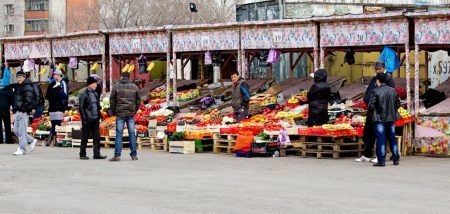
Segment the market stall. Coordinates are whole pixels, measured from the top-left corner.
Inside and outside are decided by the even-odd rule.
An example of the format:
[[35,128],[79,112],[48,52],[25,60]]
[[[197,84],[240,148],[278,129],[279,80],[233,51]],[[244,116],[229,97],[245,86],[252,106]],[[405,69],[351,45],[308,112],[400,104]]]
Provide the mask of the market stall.
[[[282,54],[287,54],[289,63],[287,74],[289,79],[293,79],[297,76],[307,76],[307,74],[304,75],[294,74],[294,70],[304,56],[308,56],[313,65],[309,72],[312,72],[318,68],[318,30],[317,25],[312,22],[308,19],[299,19],[295,20],[281,20],[262,22],[247,22],[241,24],[241,33],[240,37],[241,43],[241,54],[245,60],[242,61],[242,75],[248,79],[253,78],[274,78],[273,71],[273,65],[279,61]],[[279,86],[286,86],[282,81]]]
[[[231,72],[235,70],[239,70],[238,66],[240,61],[239,46],[239,29],[236,23],[229,24],[206,24],[190,26],[178,26],[172,28],[173,60],[176,61],[180,60],[180,63],[174,64],[174,70],[177,71],[174,75],[174,85],[179,85],[179,80],[190,79],[197,79],[205,82],[214,83],[208,88],[212,90],[214,95],[223,92],[224,86],[222,79],[227,79],[231,76]],[[184,107],[191,103],[194,103],[203,97],[210,94],[210,90],[205,90],[205,92],[194,97],[190,97],[180,98],[184,94],[190,94],[186,92],[177,92],[177,87],[174,86],[174,99],[180,107]],[[190,65],[190,71],[186,69],[188,64]]]
[[[103,93],[106,93],[108,84],[106,80],[110,78],[110,76],[106,71],[106,52],[105,48],[106,40],[105,35],[101,34],[97,31],[88,31],[84,32],[74,33],[52,36],[51,41],[51,46],[53,62],[64,70],[64,75],[68,77],[70,81],[69,86],[69,92],[73,91],[85,86],[85,82],[87,78],[91,73],[99,75],[103,80]],[[81,82],[83,84],[76,84]]]
[[[349,15],[334,17],[317,18],[316,20],[320,23],[320,62],[321,68],[324,68],[325,62],[325,54],[334,51],[343,51],[360,52],[381,51],[385,45],[393,48],[399,52],[404,51],[406,56],[409,56],[409,29],[408,20],[404,17],[402,13],[385,13],[383,14],[355,15]],[[340,90],[345,94],[349,94],[347,98],[351,98],[365,91],[364,87],[345,87]],[[405,61],[406,67],[406,91],[410,91],[410,86],[409,57],[404,57],[401,62]],[[365,67],[372,67],[376,60],[372,62],[363,62],[360,66],[360,70],[364,70]],[[352,70],[350,74],[355,80],[364,76],[361,71],[361,76],[357,77],[358,73]],[[410,109],[411,103],[411,98],[408,92],[407,97],[408,109]],[[357,84],[361,85],[361,81],[355,81]],[[397,78],[400,74],[400,71],[397,71]],[[348,89],[350,92],[344,92]]]
[[148,100],[150,91],[165,84],[169,86],[168,70],[170,66],[170,60],[166,60],[170,57],[170,32],[164,27],[157,28],[139,29],[130,29],[126,30],[122,29],[109,30],[103,31],[109,40],[109,57],[110,83],[111,85],[120,78],[121,71],[129,71],[131,75],[131,79],[141,88],[140,92],[142,100]]
[[[30,72],[30,79],[36,82],[47,81],[47,72],[42,72],[42,68],[46,67],[46,68],[50,65],[51,53],[51,49],[50,38],[47,36],[27,36],[23,37],[14,37],[2,38],[4,50],[4,58],[5,62],[10,68],[13,71],[24,70],[22,71]],[[14,75],[12,75],[12,79],[14,80]]]
[[[450,12],[438,11],[437,12],[421,13],[408,13],[407,16],[413,18],[414,22],[415,58],[415,80],[414,85],[415,89],[414,106],[416,106],[414,113],[416,117],[416,126],[414,143],[415,153],[434,156],[449,156],[448,147],[450,136],[450,119],[449,98],[427,109],[421,108],[418,90],[419,86],[418,74],[419,76],[419,50],[427,51],[446,50],[450,50]],[[450,82],[443,79],[448,70],[440,70],[448,62],[442,62],[438,69],[428,69],[430,78],[435,78],[442,79],[442,83],[434,88],[445,93],[449,91]]]

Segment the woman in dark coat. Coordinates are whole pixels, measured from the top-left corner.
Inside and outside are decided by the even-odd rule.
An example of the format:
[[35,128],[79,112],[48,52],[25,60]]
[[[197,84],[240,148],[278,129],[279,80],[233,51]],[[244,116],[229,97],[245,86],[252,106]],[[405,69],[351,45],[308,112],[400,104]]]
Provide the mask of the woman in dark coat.
[[327,82],[327,73],[325,69],[318,69],[314,74],[314,83],[310,89],[307,94],[307,98],[309,106],[309,113],[307,125],[310,127],[313,126],[319,126],[327,123],[329,119],[328,114],[328,102],[330,98],[331,94],[331,86]]

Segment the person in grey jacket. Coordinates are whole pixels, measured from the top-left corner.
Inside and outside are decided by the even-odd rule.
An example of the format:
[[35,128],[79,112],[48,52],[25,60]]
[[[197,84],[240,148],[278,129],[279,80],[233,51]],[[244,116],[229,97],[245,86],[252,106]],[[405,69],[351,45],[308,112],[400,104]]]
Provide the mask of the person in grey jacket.
[[378,87],[373,90],[369,104],[369,111],[374,124],[375,136],[377,141],[376,144],[377,163],[373,166],[385,166],[385,159],[386,153],[385,149],[386,145],[386,139],[388,139],[391,152],[392,152],[393,164],[398,166],[399,162],[399,154],[397,142],[395,136],[395,127],[394,122],[399,117],[398,113],[398,109],[400,106],[400,101],[396,93],[395,89],[386,85],[388,75],[384,73],[378,73],[376,76],[376,82]]
[[249,110],[249,105],[250,97],[249,86],[247,82],[242,78],[240,77],[239,73],[236,71],[232,73],[231,78],[233,84],[232,87],[232,109],[233,107],[235,117],[237,122],[239,122],[247,117]]
[[130,72],[122,72],[120,81],[113,87],[110,96],[110,109],[112,114],[116,116],[116,131],[115,146],[114,157],[111,158],[110,161],[120,161],[120,159],[122,148],[122,141],[123,137],[124,123],[126,123],[128,128],[130,147],[131,152],[130,154],[132,161],[138,160],[137,156],[136,145],[135,123],[134,116],[139,108],[140,102],[141,102],[140,97],[138,93],[138,88],[135,84],[130,81]]
[[86,148],[88,140],[90,133],[93,137],[93,159],[104,159],[108,156],[102,156],[100,153],[100,143],[99,122],[101,117],[100,108],[100,104],[98,94],[96,93],[97,81],[94,77],[87,77],[87,87],[85,91],[79,95],[79,110],[82,123],[82,136],[79,155],[81,160],[89,160],[89,158],[86,154]]

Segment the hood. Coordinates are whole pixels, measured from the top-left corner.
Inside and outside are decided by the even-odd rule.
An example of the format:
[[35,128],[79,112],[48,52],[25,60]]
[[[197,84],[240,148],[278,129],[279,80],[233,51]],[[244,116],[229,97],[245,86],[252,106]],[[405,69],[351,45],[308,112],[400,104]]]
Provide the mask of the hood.
[[327,82],[327,73],[325,69],[320,69],[315,72],[314,73],[314,81],[315,83],[320,82]]
[[128,77],[121,77],[120,82],[121,83],[128,83],[130,80],[130,78]]

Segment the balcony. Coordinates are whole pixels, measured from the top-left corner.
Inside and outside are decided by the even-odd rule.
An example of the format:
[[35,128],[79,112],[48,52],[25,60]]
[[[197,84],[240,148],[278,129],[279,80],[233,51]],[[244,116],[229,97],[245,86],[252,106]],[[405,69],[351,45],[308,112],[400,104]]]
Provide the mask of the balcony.
[[25,11],[25,12],[24,16],[25,20],[36,19],[48,19],[49,17],[49,11],[47,10],[38,11],[28,10],[30,11]]

